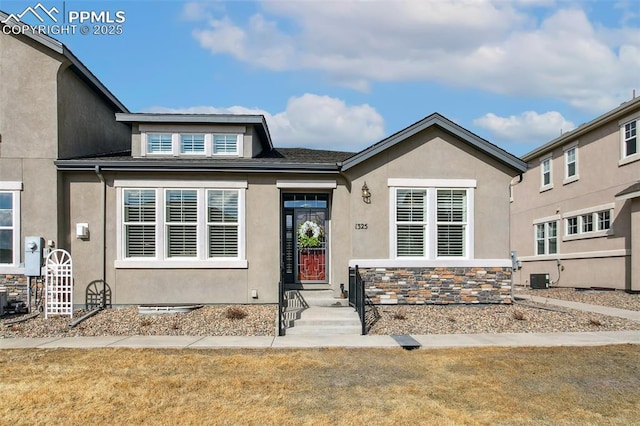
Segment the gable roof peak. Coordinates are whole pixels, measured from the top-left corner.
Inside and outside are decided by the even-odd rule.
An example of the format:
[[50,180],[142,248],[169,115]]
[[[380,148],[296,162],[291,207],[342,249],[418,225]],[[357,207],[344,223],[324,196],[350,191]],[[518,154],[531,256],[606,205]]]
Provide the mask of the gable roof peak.
[[438,112],[434,112],[420,120],[372,145],[349,158],[342,163],[342,169],[347,170],[364,161],[426,129],[435,126],[454,136],[478,150],[506,165],[520,173],[524,172],[527,167],[526,163],[508,152],[491,143],[447,118]]

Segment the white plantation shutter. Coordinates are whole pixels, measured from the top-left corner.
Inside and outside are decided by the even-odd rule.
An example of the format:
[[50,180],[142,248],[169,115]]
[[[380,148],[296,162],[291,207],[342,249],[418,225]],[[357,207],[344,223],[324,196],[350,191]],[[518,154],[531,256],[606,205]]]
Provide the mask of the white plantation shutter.
[[465,256],[466,224],[467,224],[467,190],[439,190],[437,192],[437,256],[453,256],[460,257]]
[[396,191],[396,255],[400,257],[417,256],[421,257],[425,255],[426,199],[426,189],[400,189],[399,187]]
[[125,248],[125,257],[155,257],[156,251],[156,194],[155,190],[128,189],[124,191],[124,214]]
[[172,134],[147,134],[147,152],[153,154],[157,153],[170,154],[172,153]]
[[203,154],[205,151],[205,139],[203,134],[181,134],[181,153],[188,154]]
[[238,204],[239,198],[239,191],[235,190],[209,190],[207,193],[207,219],[209,258],[224,257],[239,257],[239,240],[238,236],[239,230]]
[[166,205],[165,222],[167,226],[167,257],[197,257],[197,190],[166,190]]
[[214,135],[213,140],[213,154],[238,154],[238,135],[234,134],[220,134],[218,135]]

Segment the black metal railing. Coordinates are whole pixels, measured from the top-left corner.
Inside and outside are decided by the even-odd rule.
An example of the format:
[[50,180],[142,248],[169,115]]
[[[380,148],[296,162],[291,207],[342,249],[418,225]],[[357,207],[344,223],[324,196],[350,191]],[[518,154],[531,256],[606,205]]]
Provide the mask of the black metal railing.
[[357,265],[353,268],[349,268],[349,305],[354,307],[360,319],[362,330],[361,335],[367,335],[367,328],[365,318],[366,313],[365,294],[365,287]]
[[283,268],[281,268],[278,293],[279,295],[278,318],[278,336],[284,336],[286,327],[285,322],[285,313],[287,306],[286,307],[285,292],[284,279]]

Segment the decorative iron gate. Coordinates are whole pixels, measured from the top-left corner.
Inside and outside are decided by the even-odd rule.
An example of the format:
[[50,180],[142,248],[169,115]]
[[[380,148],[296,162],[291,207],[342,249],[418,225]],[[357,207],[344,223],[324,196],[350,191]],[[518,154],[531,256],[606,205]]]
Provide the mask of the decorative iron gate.
[[68,315],[73,318],[73,285],[72,276],[73,272],[71,255],[66,251],[61,249],[57,249],[50,252],[46,259],[45,312],[45,319],[50,315]]

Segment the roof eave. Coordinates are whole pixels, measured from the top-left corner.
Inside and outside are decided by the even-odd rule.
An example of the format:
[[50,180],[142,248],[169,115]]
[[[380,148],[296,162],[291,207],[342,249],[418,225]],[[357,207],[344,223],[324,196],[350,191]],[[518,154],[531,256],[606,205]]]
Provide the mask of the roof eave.
[[582,125],[577,128],[558,137],[525,154],[521,158],[527,162],[531,160],[571,141],[593,130],[604,123],[621,117],[628,113],[628,111],[640,106],[640,96],[624,103],[618,107]]
[[161,163],[143,160],[139,161],[89,160],[57,160],[53,162],[59,171],[94,171],[97,165],[102,171],[159,172],[225,172],[272,173],[339,173],[338,165],[334,164],[304,163],[226,163],[196,164],[186,164],[179,161],[165,162]]

